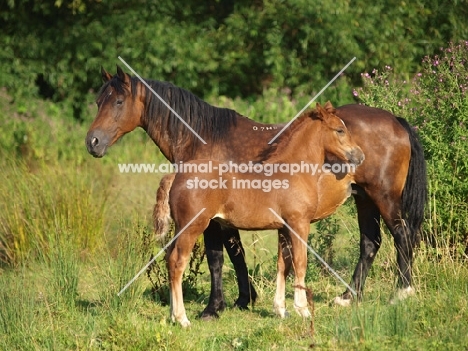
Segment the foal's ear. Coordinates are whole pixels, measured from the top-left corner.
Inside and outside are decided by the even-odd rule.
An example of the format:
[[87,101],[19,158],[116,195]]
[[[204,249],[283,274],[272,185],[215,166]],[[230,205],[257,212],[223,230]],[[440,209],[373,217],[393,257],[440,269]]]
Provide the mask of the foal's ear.
[[120,66],[117,65],[117,75],[126,85],[130,86],[130,76],[123,71],[120,67]]
[[110,73],[108,73],[101,65],[101,74],[103,82],[108,82],[112,77]]
[[328,112],[318,103],[316,103],[316,112],[317,118],[318,118],[323,121],[328,115]]
[[324,104],[324,108],[328,113],[335,114],[336,110],[333,106],[330,101],[327,101],[325,105]]

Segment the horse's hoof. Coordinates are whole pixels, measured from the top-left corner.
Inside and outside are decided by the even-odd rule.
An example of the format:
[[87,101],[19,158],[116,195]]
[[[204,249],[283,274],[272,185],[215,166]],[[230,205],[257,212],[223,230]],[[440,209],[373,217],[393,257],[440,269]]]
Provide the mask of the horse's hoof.
[[219,314],[215,311],[208,311],[205,309],[201,314],[199,318],[204,321],[209,321],[219,319]]
[[351,305],[352,301],[352,299],[347,299],[340,296],[336,296],[334,300],[334,304],[344,307],[349,307]]
[[248,305],[240,304],[236,302],[235,302],[233,307],[238,309],[242,311],[248,311],[249,309]]
[[406,299],[411,296],[414,296],[415,294],[415,290],[410,286],[409,286],[405,288],[398,289],[394,297],[390,300],[390,304],[394,305],[401,301]]
[[256,301],[258,296],[256,292],[252,286],[250,296],[240,296],[234,303],[234,307],[235,307],[241,310],[249,310],[249,306],[250,302],[253,306],[254,305]]

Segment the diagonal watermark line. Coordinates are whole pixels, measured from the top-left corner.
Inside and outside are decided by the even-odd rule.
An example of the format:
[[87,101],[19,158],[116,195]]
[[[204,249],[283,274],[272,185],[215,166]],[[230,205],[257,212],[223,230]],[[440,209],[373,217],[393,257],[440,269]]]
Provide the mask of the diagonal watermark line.
[[118,55],[119,60],[141,81],[165,106],[178,117],[181,122],[205,145],[207,144],[205,140],[197,133],[194,130],[186,121],[182,119],[176,111],[170,107],[170,105],[159,96],[145,80],[132,69],[130,65],[128,65],[124,59],[119,56]]
[[158,257],[186,230],[201,214],[206,208],[202,208],[186,226],[179,231],[159,252],[129,281],[121,290],[117,295],[119,296],[148,268],[156,259]]
[[332,269],[320,255],[307,244],[287,223],[271,208],[268,209],[277,217],[277,218],[281,220],[286,227],[307,247],[311,253],[315,255],[316,258],[330,270],[330,272],[334,274],[337,278],[337,279],[341,281],[350,292],[355,296],[357,295],[356,291],[347,284],[339,275],[336,271]]
[[357,59],[355,57],[347,63],[340,72],[338,72],[332,80],[330,80],[328,84],[323,87],[304,107],[304,108],[297,113],[295,117],[282,128],[268,143],[269,144],[270,144],[284,132],[296,118],[302,114],[324,91],[326,89],[348,68],[351,64],[353,62]]

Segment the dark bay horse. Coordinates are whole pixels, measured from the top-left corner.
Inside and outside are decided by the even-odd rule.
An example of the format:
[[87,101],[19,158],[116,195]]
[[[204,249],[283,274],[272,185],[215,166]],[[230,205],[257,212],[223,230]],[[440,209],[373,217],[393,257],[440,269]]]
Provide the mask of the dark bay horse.
[[[97,97],[98,112],[86,136],[86,143],[89,153],[96,157],[104,156],[108,148],[122,136],[138,127],[143,128],[171,163],[184,162],[196,159],[209,159],[223,161],[243,162],[256,161],[256,157],[269,148],[268,143],[284,125],[267,125],[255,122],[230,110],[211,106],[184,89],[165,82],[145,80],[208,144],[203,144],[173,113],[169,111],[151,91],[135,77],[131,77],[118,68],[116,76],[112,76],[104,70],[101,71],[104,82]],[[422,223],[427,192],[426,168],[422,148],[413,129],[403,118],[397,118],[387,111],[360,105],[348,105],[337,108],[336,114],[343,120],[354,139],[366,156],[366,160],[357,169],[353,186],[360,231],[360,256],[350,284],[361,296],[367,275],[381,244],[380,218],[382,218],[392,234],[397,252],[399,287],[403,295],[412,291],[412,265],[413,249],[418,239],[418,231]],[[222,291],[223,244],[227,250],[237,275],[239,296],[234,305],[244,308],[257,296],[250,282],[238,231],[230,228],[223,228],[214,220],[203,233],[212,283],[209,302],[202,315],[206,317],[216,316],[226,306]],[[336,301],[342,304],[349,304],[353,298],[351,292],[347,290]]]
[[[211,220],[239,229],[249,230],[278,229],[279,238],[277,286],[274,302],[275,311],[282,317],[286,317],[285,294],[285,280],[292,265],[295,273],[294,309],[303,317],[310,317],[305,288],[305,277],[307,262],[307,249],[305,243],[309,234],[309,224],[332,214],[351,194],[354,173],[344,171],[337,162],[339,173],[308,172],[286,173],[267,175],[257,172],[241,172],[233,170],[220,175],[219,171],[205,171],[208,164],[212,170],[219,170],[222,163],[209,160],[190,161],[190,166],[195,166],[200,172],[191,167],[191,171],[168,174],[161,180],[153,216],[157,235],[165,235],[169,228],[170,216],[174,220],[176,237],[166,254],[170,285],[171,319],[185,327],[190,325],[183,303],[182,277],[191,252],[199,235],[206,230]],[[277,150],[256,166],[269,165],[304,164],[319,165],[321,170],[329,157],[357,166],[365,159],[362,151],[353,141],[343,122],[334,113],[334,108],[328,102],[323,109],[318,103],[316,111],[306,112],[289,127],[294,135],[293,140],[279,140]],[[273,179],[278,182],[277,188],[252,188],[251,183],[267,184]],[[205,185],[195,187],[195,182]],[[240,182],[245,186],[235,186]]]

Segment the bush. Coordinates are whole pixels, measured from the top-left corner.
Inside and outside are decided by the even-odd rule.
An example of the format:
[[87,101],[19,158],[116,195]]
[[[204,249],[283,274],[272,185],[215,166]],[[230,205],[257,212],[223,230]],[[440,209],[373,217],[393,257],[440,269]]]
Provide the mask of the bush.
[[149,3],[131,0],[100,1],[90,0],[63,0],[46,2],[38,0],[11,0],[0,3],[1,47],[0,86],[5,86],[16,96],[36,95],[55,101],[66,101],[72,105],[74,116],[83,122],[88,118],[83,108],[83,101],[91,101],[89,91],[100,86],[99,66],[103,65],[109,70],[123,58],[143,77],[169,81],[186,88],[201,96],[224,95],[231,97],[256,98],[266,88],[280,89],[287,87],[293,91],[293,95],[317,93],[354,55],[358,58],[343,76],[343,84],[331,86],[327,93],[341,97],[359,78],[359,73],[369,64],[374,66],[386,62],[406,72],[416,69],[424,53],[432,53],[442,43],[467,36],[466,14],[467,8],[463,2],[456,2],[447,7],[430,0],[423,0],[416,2],[358,0],[352,3],[346,0],[313,2],[301,0],[230,1],[220,0],[178,2],[163,0]]
[[403,80],[393,73],[392,68],[387,65],[382,72],[375,70],[371,74],[363,73],[364,87],[354,90],[354,95],[365,104],[386,109],[409,120],[419,132],[428,165],[429,197],[427,216],[423,229],[423,236],[433,245],[439,243],[448,243],[454,253],[462,253],[467,250],[468,238],[467,204],[468,198],[468,147],[467,143],[468,105],[468,40],[457,43],[452,43],[446,48],[441,48],[440,54],[425,57],[422,62],[422,70],[410,81]]

